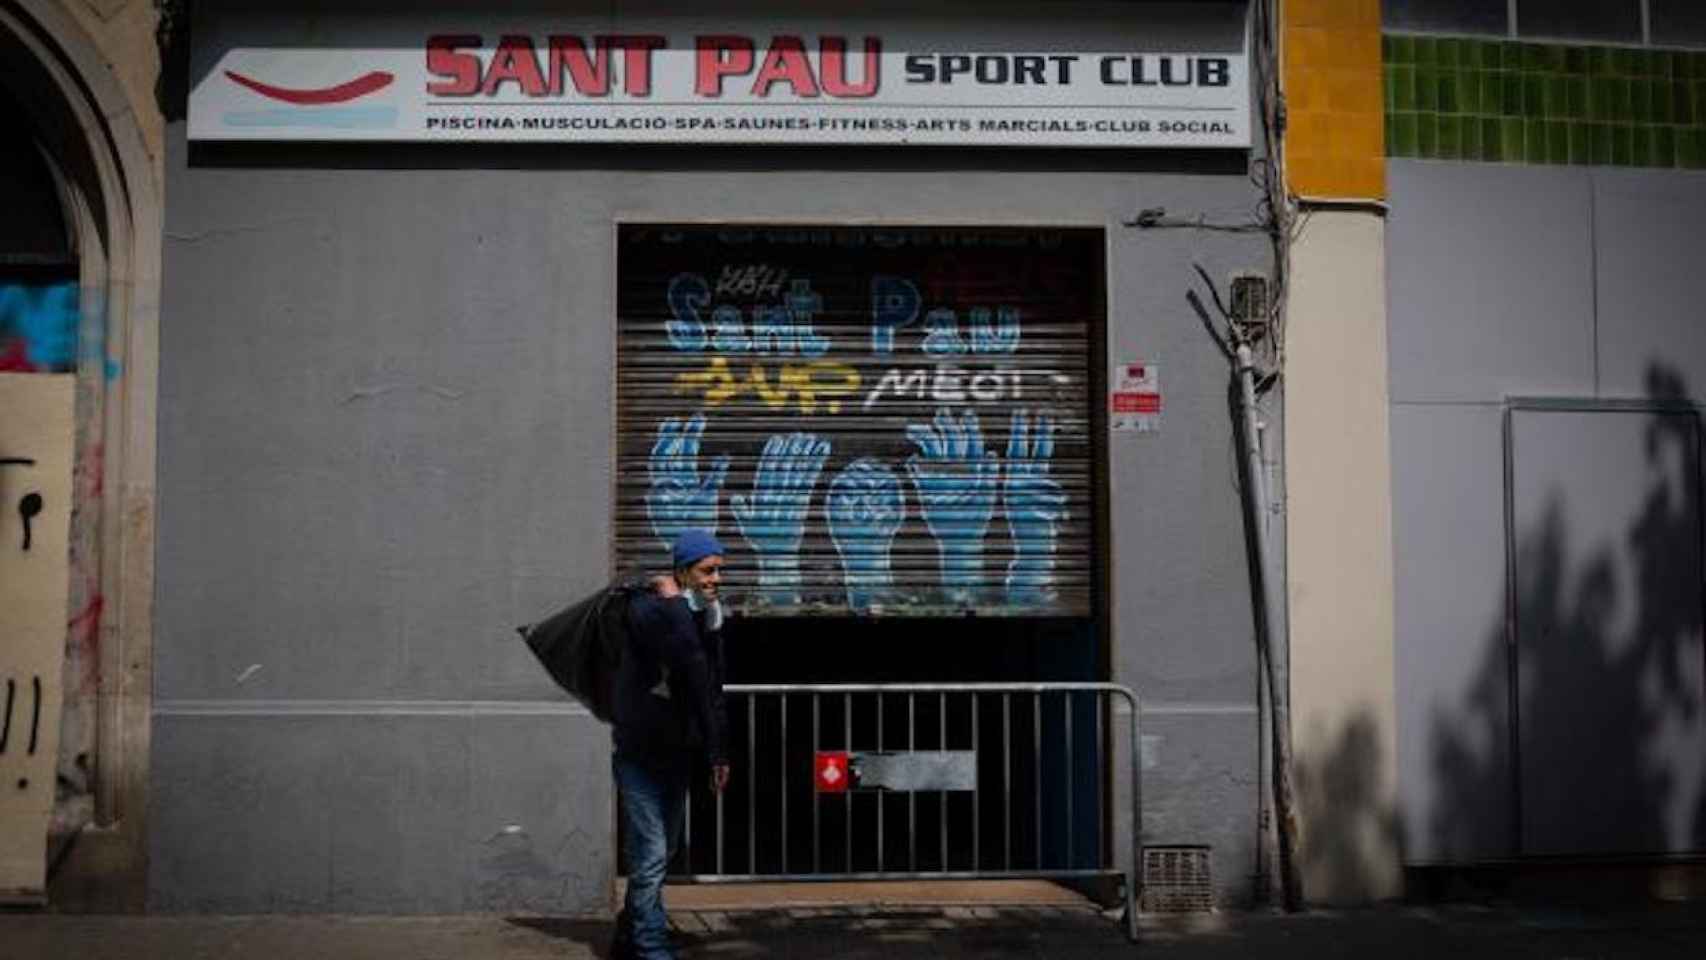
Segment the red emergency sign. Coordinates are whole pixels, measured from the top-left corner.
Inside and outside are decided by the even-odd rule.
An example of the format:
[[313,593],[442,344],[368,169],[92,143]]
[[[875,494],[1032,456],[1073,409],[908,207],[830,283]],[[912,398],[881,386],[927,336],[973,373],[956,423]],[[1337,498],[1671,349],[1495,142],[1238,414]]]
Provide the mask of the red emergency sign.
[[819,752],[815,755],[814,768],[814,782],[816,791],[835,793],[844,792],[849,789],[851,777],[848,752]]
[[1118,413],[1157,414],[1161,412],[1161,396],[1156,393],[1126,392],[1112,393],[1111,412]]

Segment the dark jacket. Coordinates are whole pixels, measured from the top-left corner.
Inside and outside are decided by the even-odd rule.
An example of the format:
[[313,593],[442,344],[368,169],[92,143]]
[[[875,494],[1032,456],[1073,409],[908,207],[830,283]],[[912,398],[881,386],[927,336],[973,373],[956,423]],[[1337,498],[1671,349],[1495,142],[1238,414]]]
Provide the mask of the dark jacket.
[[725,670],[721,632],[705,629],[704,614],[694,614],[683,597],[663,598],[649,592],[636,595],[628,609],[630,641],[619,666],[616,684],[613,736],[618,756],[657,763],[689,763],[698,757],[710,764],[726,763],[726,717],[722,688]]

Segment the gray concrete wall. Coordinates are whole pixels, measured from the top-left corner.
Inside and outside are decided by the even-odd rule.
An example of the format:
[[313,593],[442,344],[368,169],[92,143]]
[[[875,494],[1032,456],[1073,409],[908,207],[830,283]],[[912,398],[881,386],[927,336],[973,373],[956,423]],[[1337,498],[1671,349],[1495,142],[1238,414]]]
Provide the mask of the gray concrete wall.
[[[1511,797],[1518,775],[1510,744],[1514,713],[1539,717],[1570,688],[1544,672],[1564,659],[1523,648],[1521,705],[1511,703],[1507,642],[1503,419],[1507,398],[1540,396],[1695,406],[1706,396],[1706,345],[1698,280],[1706,220],[1706,177],[1696,173],[1395,162],[1389,165],[1391,211],[1388,240],[1400,784],[1408,862],[1460,862],[1509,856],[1520,851]],[[1699,483],[1668,482],[1671,430],[1657,429],[1647,459],[1625,457],[1624,483],[1643,494],[1608,522],[1604,498],[1578,498],[1545,529],[1543,503],[1517,503],[1515,539],[1521,618],[1576,650],[1600,649],[1610,657],[1585,691],[1596,715],[1610,710],[1619,733],[1609,737],[1636,766],[1667,769],[1664,744],[1700,733],[1671,715],[1706,700],[1692,670],[1665,667],[1666,658],[1687,659],[1699,635],[1698,582],[1691,603],[1671,586],[1643,587],[1655,549],[1671,550],[1642,535],[1645,509],[1660,509],[1658,528],[1683,532],[1698,513]],[[1698,806],[1706,783],[1667,782],[1649,804]],[[1669,825],[1667,844],[1697,850],[1706,812]],[[1545,852],[1562,853],[1560,832],[1587,840],[1604,831],[1552,823]],[[1609,576],[1615,596],[1594,598],[1597,583]],[[1582,433],[1582,449],[1546,462],[1594,455]],[[1596,766],[1585,741],[1575,760]],[[1615,618],[1593,608],[1600,601],[1620,609]],[[1530,754],[1541,731],[1523,730]],[[1587,536],[1610,523],[1616,537]]]
[[159,589],[150,904],[165,910],[603,910],[614,861],[606,729],[568,710],[509,628],[602,581],[609,560],[615,288],[614,223],[622,219],[1058,223],[1107,228],[1110,353],[1163,363],[1166,412],[1160,434],[1115,436],[1111,446],[1113,676],[1138,688],[1155,710],[1145,817],[1152,843],[1213,843],[1223,898],[1240,899],[1249,887],[1256,795],[1250,608],[1225,391],[1226,368],[1183,300],[1196,261],[1218,276],[1264,264],[1260,240],[1187,231],[1133,232],[1118,223],[1145,205],[1239,220],[1255,199],[1242,175],[1192,174],[1176,161],[940,154],[766,155],[724,151],[258,150],[190,162],[181,126],[172,129],[161,365]]

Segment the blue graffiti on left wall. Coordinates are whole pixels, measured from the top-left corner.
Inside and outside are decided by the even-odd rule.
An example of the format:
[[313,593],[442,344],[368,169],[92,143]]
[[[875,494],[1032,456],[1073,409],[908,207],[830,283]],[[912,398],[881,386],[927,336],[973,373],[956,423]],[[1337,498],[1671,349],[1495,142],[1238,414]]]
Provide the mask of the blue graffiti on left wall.
[[660,422],[648,464],[650,487],[646,497],[646,505],[655,535],[668,547],[685,528],[700,528],[715,534],[717,528],[719,493],[732,459],[727,455],[717,458],[703,474],[699,466],[700,446],[706,423],[703,413],[688,419],[670,418]]
[[80,316],[77,285],[67,282],[51,285],[0,284],[0,371],[25,372],[70,372],[76,368]]

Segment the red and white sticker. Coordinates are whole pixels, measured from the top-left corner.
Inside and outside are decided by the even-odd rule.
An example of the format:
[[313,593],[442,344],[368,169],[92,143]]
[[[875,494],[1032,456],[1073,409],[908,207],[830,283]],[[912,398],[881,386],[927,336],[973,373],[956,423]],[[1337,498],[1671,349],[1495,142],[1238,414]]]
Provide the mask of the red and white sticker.
[[815,755],[814,766],[814,782],[817,793],[836,793],[845,792],[849,789],[851,776],[848,752],[819,752]]
[[1158,430],[1162,406],[1158,366],[1141,359],[1120,363],[1114,371],[1109,394],[1109,421],[1111,431],[1152,432]]

